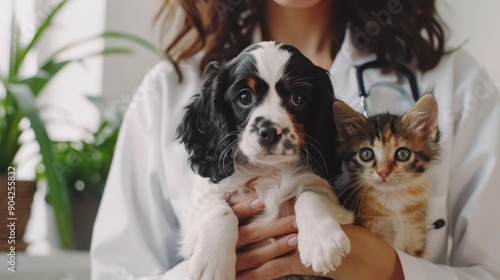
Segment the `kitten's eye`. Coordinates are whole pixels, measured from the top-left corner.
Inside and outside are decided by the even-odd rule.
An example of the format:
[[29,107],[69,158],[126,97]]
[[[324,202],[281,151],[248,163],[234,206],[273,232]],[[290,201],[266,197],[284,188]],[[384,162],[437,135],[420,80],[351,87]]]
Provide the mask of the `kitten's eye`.
[[371,161],[374,157],[374,151],[369,148],[363,148],[359,153],[360,159],[365,162],[367,162]]
[[405,148],[399,148],[396,152],[396,159],[399,161],[404,162],[408,160],[409,160],[411,154],[410,150],[409,150]]
[[238,102],[243,106],[248,106],[252,104],[253,103],[252,92],[250,89],[245,88],[240,91],[238,95]]
[[298,107],[300,107],[304,105],[306,101],[303,91],[299,90],[293,92],[291,97],[290,102],[293,106]]

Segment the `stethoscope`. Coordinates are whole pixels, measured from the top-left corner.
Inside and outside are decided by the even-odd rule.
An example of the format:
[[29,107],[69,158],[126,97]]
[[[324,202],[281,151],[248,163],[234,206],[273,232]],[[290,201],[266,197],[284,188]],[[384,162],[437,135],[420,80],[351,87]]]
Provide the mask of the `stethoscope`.
[[390,89],[399,92],[404,99],[410,104],[413,105],[420,97],[416,78],[414,73],[405,65],[401,63],[398,63],[395,69],[396,73],[404,76],[408,81],[411,91],[411,95],[400,83],[388,82],[385,81],[374,84],[368,92],[365,88],[365,83],[363,77],[364,72],[368,69],[382,69],[386,67],[388,63],[385,59],[378,58],[375,60],[356,67],[356,74],[359,92],[360,102],[363,114],[367,117],[370,111],[370,106],[368,102],[368,98],[371,93],[371,89],[375,86],[382,86],[386,90]]

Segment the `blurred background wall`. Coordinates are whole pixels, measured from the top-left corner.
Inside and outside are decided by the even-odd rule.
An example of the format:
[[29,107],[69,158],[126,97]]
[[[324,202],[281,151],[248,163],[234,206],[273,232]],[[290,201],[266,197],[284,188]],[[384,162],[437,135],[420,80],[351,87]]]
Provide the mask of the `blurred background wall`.
[[[134,55],[123,57],[107,57],[104,59],[103,78],[103,92],[113,101],[123,104],[127,102],[135,92],[145,73],[155,65],[158,61],[159,57],[146,50],[137,47]],[[160,44],[158,33],[153,28],[153,19],[157,11],[163,0],[108,0],[106,3],[106,19],[105,26],[107,30],[121,30],[142,36],[154,43]],[[107,42],[108,46],[113,45],[113,42]]]
[[498,87],[500,84],[500,34],[497,30],[500,23],[500,19],[497,12],[500,11],[500,1],[496,0],[482,0],[478,1],[462,0],[437,0],[439,12],[444,20],[448,25],[451,32],[451,36],[450,41],[451,45],[456,46],[465,42],[464,46],[488,71]]

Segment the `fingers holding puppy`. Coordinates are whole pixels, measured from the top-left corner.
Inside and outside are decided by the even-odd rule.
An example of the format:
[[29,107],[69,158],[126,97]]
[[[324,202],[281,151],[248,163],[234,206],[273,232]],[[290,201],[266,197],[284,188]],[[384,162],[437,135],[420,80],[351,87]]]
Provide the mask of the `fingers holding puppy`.
[[236,267],[236,271],[239,272],[258,267],[280,256],[290,252],[296,249],[298,243],[297,234],[293,233],[293,234],[286,235],[279,238],[274,241],[254,249],[249,250],[238,254],[237,259]]
[[294,215],[281,218],[271,223],[259,221],[251,222],[245,225],[245,221],[262,211],[265,207],[255,194],[247,194],[229,197],[228,202],[240,222],[239,235],[237,245],[238,252],[236,268],[237,272],[240,272],[256,268],[276,258],[296,250],[298,241],[297,236],[297,227]]
[[281,218],[271,223],[269,223],[258,221],[245,225],[239,227],[239,236],[237,245],[237,249],[249,244],[260,242],[267,239],[281,236],[292,233],[296,233],[298,231],[295,219],[295,215],[287,216],[288,217]]
[[252,217],[260,212],[264,209],[264,205],[261,200],[256,197],[249,196],[241,197],[235,197],[231,196],[228,201],[229,205],[231,206],[234,213],[237,217],[240,222],[251,217]]

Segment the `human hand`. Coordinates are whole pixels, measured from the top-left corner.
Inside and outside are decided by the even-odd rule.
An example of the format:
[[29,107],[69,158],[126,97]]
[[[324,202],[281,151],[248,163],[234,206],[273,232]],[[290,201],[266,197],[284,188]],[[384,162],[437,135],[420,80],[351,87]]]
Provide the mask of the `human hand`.
[[[297,249],[298,242],[297,235],[297,226],[295,220],[295,215],[292,215],[279,219],[271,225],[258,222],[253,222],[246,225],[240,226],[237,247],[239,249],[249,244],[259,244],[260,246],[238,253],[236,267],[237,275],[236,280],[249,279],[273,279],[288,275],[314,275],[314,271],[303,266],[300,259]],[[261,211],[264,207],[255,209],[250,206],[253,201],[256,206],[255,198],[242,200],[232,206],[236,215],[241,221],[251,217]],[[269,242],[262,244],[262,241],[275,237],[276,242]]]
[[[236,269],[238,273],[250,269],[259,268],[262,270],[268,270],[266,264],[270,261],[286,254],[296,254],[297,242],[297,228],[294,214],[277,220],[271,225],[260,222],[254,222],[240,226],[239,231],[239,237],[237,245],[238,251]],[[235,214],[241,222],[252,217],[263,209],[264,205],[259,200],[255,193],[243,195],[231,196],[229,202]],[[252,248],[245,251],[240,250],[246,247]],[[272,238],[276,240],[273,242],[267,240]],[[262,279],[260,278],[251,278],[254,279]]]
[[[289,216],[278,220],[271,226],[261,224],[257,222],[246,225],[240,227],[240,235],[238,243],[238,247],[248,244],[258,242],[273,237],[277,237],[277,241],[239,253],[237,257],[237,279],[273,279],[288,275],[311,275],[332,277],[337,280],[348,279],[373,279],[373,275],[379,275],[378,279],[405,279],[396,251],[382,240],[363,228],[351,225],[342,225],[343,229],[350,239],[351,245],[351,252],[343,260],[341,266],[327,275],[319,275],[310,268],[306,267],[301,263],[299,254],[296,248],[297,229],[292,226],[295,216]],[[255,207],[258,203],[254,202],[257,196],[234,199],[231,204],[240,221],[249,218],[262,210],[264,206],[255,208],[249,207],[253,201]],[[289,239],[291,245],[288,245]]]

